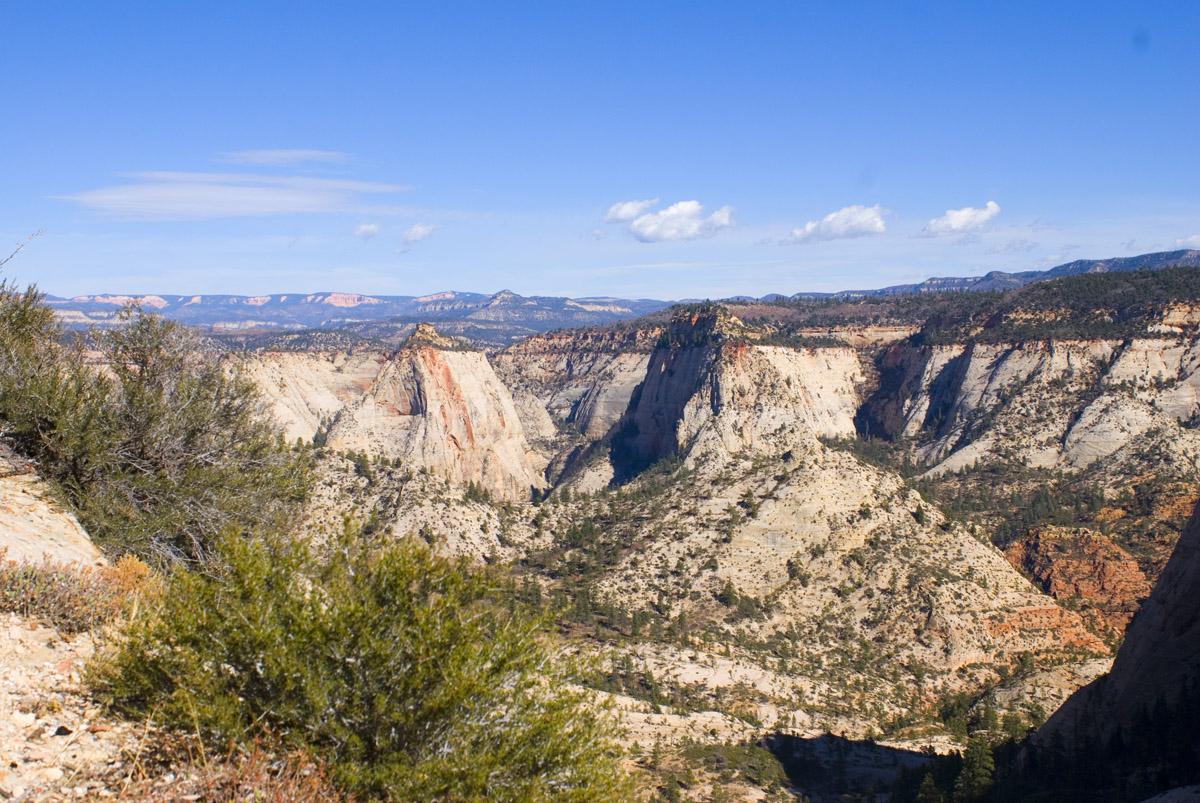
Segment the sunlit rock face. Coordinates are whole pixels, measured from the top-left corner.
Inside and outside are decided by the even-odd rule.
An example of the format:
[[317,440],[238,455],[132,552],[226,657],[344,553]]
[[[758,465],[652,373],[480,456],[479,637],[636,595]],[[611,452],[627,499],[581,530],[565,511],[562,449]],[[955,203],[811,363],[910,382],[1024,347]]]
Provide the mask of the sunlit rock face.
[[1035,341],[1007,344],[948,344],[933,346],[898,345],[887,350],[880,360],[880,389],[867,401],[861,417],[872,435],[913,439],[918,456],[934,466],[933,471],[952,471],[1001,454],[1035,467],[1079,470],[1116,454],[1146,434],[1167,428],[1179,435],[1164,440],[1183,460],[1200,455],[1200,435],[1179,426],[1200,412],[1200,341],[1195,336],[1169,339],[1141,338],[1125,341]]
[[542,488],[546,484],[541,472],[547,462],[530,449],[510,392],[497,377],[482,352],[452,351],[421,345],[403,348],[390,358],[363,396],[345,408],[329,431],[327,446],[336,449],[352,449],[399,459],[408,466],[424,469],[458,484],[473,482],[505,499],[528,500],[532,488]]
[[329,448],[400,460],[407,468],[424,471],[457,484],[474,483],[504,499],[527,500],[532,489],[546,486],[542,471],[548,461],[530,446],[511,393],[497,377],[485,355],[441,335],[428,326],[420,326],[403,348],[392,354],[369,350],[325,353],[270,353],[255,355],[246,363],[251,376],[259,385],[288,438],[311,439],[320,431]]
[[21,563],[39,563],[45,560],[53,563],[98,566],[107,564],[77,519],[51,500],[47,486],[32,471],[0,459],[0,560]]

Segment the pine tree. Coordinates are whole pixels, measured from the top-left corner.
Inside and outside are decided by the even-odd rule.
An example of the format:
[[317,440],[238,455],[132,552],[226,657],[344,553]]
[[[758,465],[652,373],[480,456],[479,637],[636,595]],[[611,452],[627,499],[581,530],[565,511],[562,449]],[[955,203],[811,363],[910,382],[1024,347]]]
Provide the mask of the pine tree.
[[955,784],[955,803],[966,803],[983,800],[993,784],[994,761],[990,745],[982,736],[972,736],[969,740],[964,756],[963,765]]
[[917,797],[916,799],[917,803],[944,803],[944,796],[937,787],[931,774],[926,773],[919,788]]

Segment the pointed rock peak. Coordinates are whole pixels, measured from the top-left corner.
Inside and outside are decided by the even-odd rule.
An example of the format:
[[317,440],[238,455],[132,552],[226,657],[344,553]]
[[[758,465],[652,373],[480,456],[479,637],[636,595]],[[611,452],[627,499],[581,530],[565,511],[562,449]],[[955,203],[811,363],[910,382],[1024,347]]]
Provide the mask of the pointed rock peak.
[[430,323],[419,323],[416,328],[403,345],[402,348],[411,348],[430,347],[442,350],[448,350],[461,351],[474,350],[466,341],[441,334]]
[[505,289],[493,295],[484,303],[488,307],[518,304],[535,304],[536,302],[519,295],[509,290]]

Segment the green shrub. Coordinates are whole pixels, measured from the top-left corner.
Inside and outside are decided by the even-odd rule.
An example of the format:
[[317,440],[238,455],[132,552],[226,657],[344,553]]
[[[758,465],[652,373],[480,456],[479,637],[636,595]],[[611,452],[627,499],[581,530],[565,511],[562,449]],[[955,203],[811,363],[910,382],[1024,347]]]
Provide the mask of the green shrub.
[[693,744],[684,746],[683,755],[687,760],[718,772],[735,773],[750,783],[761,787],[786,785],[788,781],[785,769],[775,754],[761,744]]
[[131,553],[158,565],[182,561],[205,561],[218,534],[227,527],[276,526],[291,515],[308,490],[310,461],[306,452],[290,450],[274,425],[254,384],[237,365],[222,362],[187,328],[137,309],[125,310],[122,326],[92,335],[105,369],[91,365],[81,342],[60,346],[61,331],[35,287],[22,292],[0,281],[0,434],[22,455],[34,460],[97,543],[111,556]]
[[159,607],[132,625],[125,640],[93,672],[94,687],[113,707],[136,716],[155,716],[165,725],[202,733],[211,740],[244,742],[269,733],[291,745],[313,749],[332,765],[335,780],[350,793],[370,799],[402,800],[597,801],[624,799],[608,716],[564,684],[569,666],[544,643],[543,621],[505,608],[490,581],[409,541],[372,547],[345,535],[328,561],[317,560],[304,545],[288,539],[246,540],[230,536],[219,542],[223,571],[179,572]]

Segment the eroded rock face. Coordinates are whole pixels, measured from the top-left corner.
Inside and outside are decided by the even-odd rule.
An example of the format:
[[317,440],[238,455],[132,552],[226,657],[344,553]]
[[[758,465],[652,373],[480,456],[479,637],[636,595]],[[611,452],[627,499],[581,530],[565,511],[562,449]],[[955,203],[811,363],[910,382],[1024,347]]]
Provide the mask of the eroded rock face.
[[533,395],[554,420],[572,425],[588,440],[597,441],[608,433],[625,412],[636,388],[643,381],[655,341],[661,333],[658,329],[553,333],[529,338],[493,356],[496,371],[514,392],[523,391]]
[[1057,733],[1071,743],[1083,739],[1106,739],[1119,725],[1128,732],[1137,717],[1145,711],[1152,711],[1160,698],[1170,704],[1187,683],[1200,677],[1200,511],[1199,507],[1191,518],[1153,591],[1131,623],[1109,673],[1073,695],[1053,716],[1038,733],[1039,740],[1050,740]]
[[287,438],[310,440],[322,427],[330,449],[359,451],[372,457],[399,458],[410,470],[423,470],[457,484],[474,483],[506,500],[528,500],[532,488],[544,488],[547,458],[531,446],[522,418],[531,423],[533,439],[551,438],[555,430],[544,411],[522,396],[524,416],[519,413],[514,397],[496,375],[484,354],[466,349],[462,343],[421,324],[404,347],[391,355],[375,350],[311,353],[278,352],[255,355],[246,362],[247,369],[267,398],[276,419],[284,428]]
[[1081,600],[1087,607],[1083,615],[1102,632],[1123,632],[1144,598],[1150,593],[1151,583],[1132,556],[1108,538],[1083,528],[1045,527],[1010,545],[1005,554],[1015,568],[1028,572],[1047,594],[1058,600]]
[[531,488],[542,488],[546,483],[541,473],[546,461],[530,450],[511,395],[496,376],[483,353],[471,351],[448,351],[428,346],[405,347],[390,358],[364,394],[342,410],[330,430],[327,443],[331,449],[348,449],[400,459],[406,464],[445,477],[458,484],[474,482],[505,499],[528,500]]
[[256,355],[244,361],[246,369],[269,402],[275,419],[283,428],[288,439],[311,440],[323,421],[331,421],[343,408],[357,400],[371,387],[388,358],[388,354],[375,350],[358,350],[351,352],[268,352]]
[[820,436],[850,436],[855,433],[854,418],[864,377],[857,352],[850,348],[816,348],[794,349],[729,339],[730,329],[736,329],[737,321],[714,315],[673,320],[669,344],[658,347],[651,355],[645,379],[629,405],[615,452],[635,468],[677,453],[693,464],[695,455],[732,454],[745,450],[781,454],[793,444]]
[[890,348],[883,353],[880,363],[880,388],[867,402],[865,409],[869,433],[877,436],[896,437],[911,437],[925,429],[936,429],[939,423],[936,415],[929,412],[936,399],[944,399],[950,392],[948,388],[955,376],[955,367],[965,349],[964,345],[952,344],[947,346],[919,347],[901,345]]
[[895,346],[882,356],[880,388],[867,403],[862,416],[873,434],[914,439],[916,456],[933,465],[933,472],[952,471],[1000,456],[1035,467],[1080,470],[1112,456],[1149,434],[1169,430],[1172,436],[1160,439],[1182,460],[1200,461],[1200,435],[1180,425],[1200,414],[1200,339],[1182,336],[1174,339],[1143,338],[1130,341],[1036,341],[1012,344],[953,344],[937,346]]
[[722,348],[713,378],[685,407],[683,421],[678,433],[680,445],[703,445],[705,429],[709,428],[727,451],[772,449],[816,437],[845,437],[854,435],[854,417],[863,376],[857,353],[849,348],[791,349],[773,346],[727,345]]

